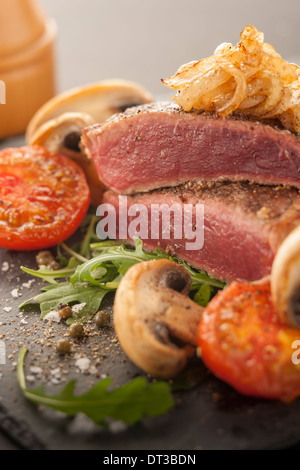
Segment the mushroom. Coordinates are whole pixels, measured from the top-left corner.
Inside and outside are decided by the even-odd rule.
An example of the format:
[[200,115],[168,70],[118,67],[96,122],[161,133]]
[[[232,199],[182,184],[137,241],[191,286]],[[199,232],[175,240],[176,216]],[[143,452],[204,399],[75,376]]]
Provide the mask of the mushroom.
[[84,128],[96,123],[104,122],[109,117],[115,113],[124,111],[127,107],[153,101],[152,96],[138,84],[123,80],[109,80],[73,89],[59,95],[47,102],[35,115],[27,127],[26,138],[28,144],[33,145],[37,144],[45,147],[52,153],[61,153],[75,160],[82,168],[86,175],[91,192],[91,203],[97,206],[101,203],[104,186],[99,180],[96,168],[93,162],[88,156],[80,145],[81,132]]
[[91,116],[86,113],[74,112],[67,112],[69,113],[64,113],[46,122],[39,127],[32,136],[29,142],[32,145],[43,145],[53,154],[63,151],[66,155],[69,154],[73,158],[73,154],[77,154],[81,152],[80,146],[81,132],[85,127],[95,124],[95,122]]
[[189,357],[194,354],[197,343],[197,329],[203,309],[188,297],[191,281],[190,276],[185,269],[170,261],[162,259],[139,263],[130,268],[122,280],[117,290],[114,306],[114,326],[121,345],[128,357],[139,367],[147,373],[153,376],[167,379],[176,376],[185,366]]
[[94,120],[87,113],[79,113],[69,112],[61,115],[56,118],[50,120],[40,126],[33,135],[30,142],[31,145],[41,145],[49,150],[53,154],[62,154],[67,156],[78,163],[84,171],[91,193],[91,203],[97,207],[102,201],[102,195],[105,188],[99,179],[96,168],[92,159],[88,158],[80,145],[81,133],[84,128],[90,125],[94,124]]
[[74,88],[58,95],[43,105],[33,117],[28,125],[26,133],[26,141],[30,143],[36,131],[42,124],[67,112],[80,112],[89,114],[94,121],[98,123],[103,122],[113,114],[124,111],[127,107],[139,104],[145,104],[153,101],[152,95],[142,87],[136,83],[130,81],[113,79],[115,80],[100,81],[96,83]]
[[272,268],[271,275],[271,290],[273,302],[283,323],[300,328],[300,226],[298,226],[282,243],[275,257]]

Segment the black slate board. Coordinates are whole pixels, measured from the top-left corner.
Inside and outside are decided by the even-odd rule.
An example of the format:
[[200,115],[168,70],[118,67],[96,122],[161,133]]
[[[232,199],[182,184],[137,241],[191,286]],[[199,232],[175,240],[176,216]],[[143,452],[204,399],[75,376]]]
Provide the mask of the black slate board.
[[[42,367],[43,375],[31,385],[36,386],[42,382],[48,384],[49,391],[58,392],[64,383],[54,384],[50,381],[52,371],[59,367],[67,373],[63,377],[67,380],[74,377],[78,379],[78,391],[82,392],[98,380],[101,373],[114,377],[114,385],[120,385],[141,373],[125,356],[117,343],[112,327],[105,331],[94,331],[94,335],[74,345],[74,351],[69,358],[63,359],[54,351],[53,341],[65,333],[67,327],[62,324],[50,324],[40,321],[38,312],[33,311],[21,316],[18,307],[22,301],[37,294],[43,284],[37,280],[30,289],[22,285],[32,278],[20,270],[20,265],[36,268],[34,252],[16,252],[0,250],[0,337],[5,341],[6,351],[6,365],[0,365],[0,397],[0,429],[22,448],[31,449],[100,449],[111,450],[150,449],[154,450],[169,449],[276,449],[294,445],[300,440],[300,422],[298,418],[300,411],[300,400],[288,405],[280,403],[243,397],[207,372],[203,374],[204,380],[192,390],[176,393],[176,407],[164,416],[144,420],[135,426],[127,427],[119,423],[114,423],[109,431],[97,426],[81,415],[72,420],[50,410],[41,409],[26,401],[18,387],[15,364],[22,345],[25,344],[29,350],[25,363],[25,375],[30,375],[32,366]],[[96,365],[97,374],[79,374],[75,364],[75,354],[79,351],[91,358]],[[112,313],[113,296],[105,301],[104,307]],[[19,288],[20,297],[14,298],[11,294],[14,288]],[[90,353],[96,344],[100,344],[100,350],[96,353]],[[8,262],[9,270],[2,272],[3,262]],[[98,363],[94,357],[104,355]],[[4,307],[12,307],[10,312],[3,310]],[[40,339],[44,339],[44,344],[37,343]],[[45,337],[45,329],[49,337]]]

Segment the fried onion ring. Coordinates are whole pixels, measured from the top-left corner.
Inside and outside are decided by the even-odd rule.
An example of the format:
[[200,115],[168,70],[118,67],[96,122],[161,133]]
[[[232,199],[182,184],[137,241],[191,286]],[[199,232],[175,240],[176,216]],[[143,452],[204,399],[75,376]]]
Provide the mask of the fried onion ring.
[[172,77],[161,80],[166,86],[177,90],[177,94],[173,99],[187,112],[193,110],[214,112],[218,115],[224,117],[234,113],[261,120],[278,118],[284,127],[293,132],[300,133],[300,68],[296,65],[285,61],[275,50],[272,46],[264,42],[264,35],[253,26],[249,25],[241,32],[241,40],[236,46],[226,43],[220,45],[210,57],[182,65]]

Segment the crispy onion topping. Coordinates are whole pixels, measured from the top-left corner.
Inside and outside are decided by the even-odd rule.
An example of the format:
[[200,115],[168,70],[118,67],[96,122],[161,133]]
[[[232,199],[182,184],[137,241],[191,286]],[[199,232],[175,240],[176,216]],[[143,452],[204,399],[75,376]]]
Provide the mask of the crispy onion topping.
[[300,133],[300,68],[296,65],[283,60],[271,45],[264,42],[264,35],[253,26],[249,25],[241,32],[241,40],[236,46],[226,43],[221,44],[210,57],[183,65],[178,70],[172,77],[162,80],[163,84],[178,91],[173,99],[186,111],[196,110],[213,112],[222,117],[235,113],[260,120],[278,118],[284,127],[293,132]]

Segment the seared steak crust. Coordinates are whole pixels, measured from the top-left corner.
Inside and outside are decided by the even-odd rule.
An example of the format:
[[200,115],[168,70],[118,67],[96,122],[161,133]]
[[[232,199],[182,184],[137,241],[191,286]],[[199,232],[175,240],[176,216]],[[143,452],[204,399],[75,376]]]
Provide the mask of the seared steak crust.
[[250,181],[267,185],[290,185],[300,188],[300,139],[288,132],[268,124],[242,120],[237,117],[217,118],[208,113],[184,112],[174,103],[156,103],[130,108],[124,113],[116,115],[101,125],[94,125],[83,131],[82,144],[94,161],[100,178],[106,186],[119,193],[130,194],[163,187],[176,186],[190,180],[217,181]]

